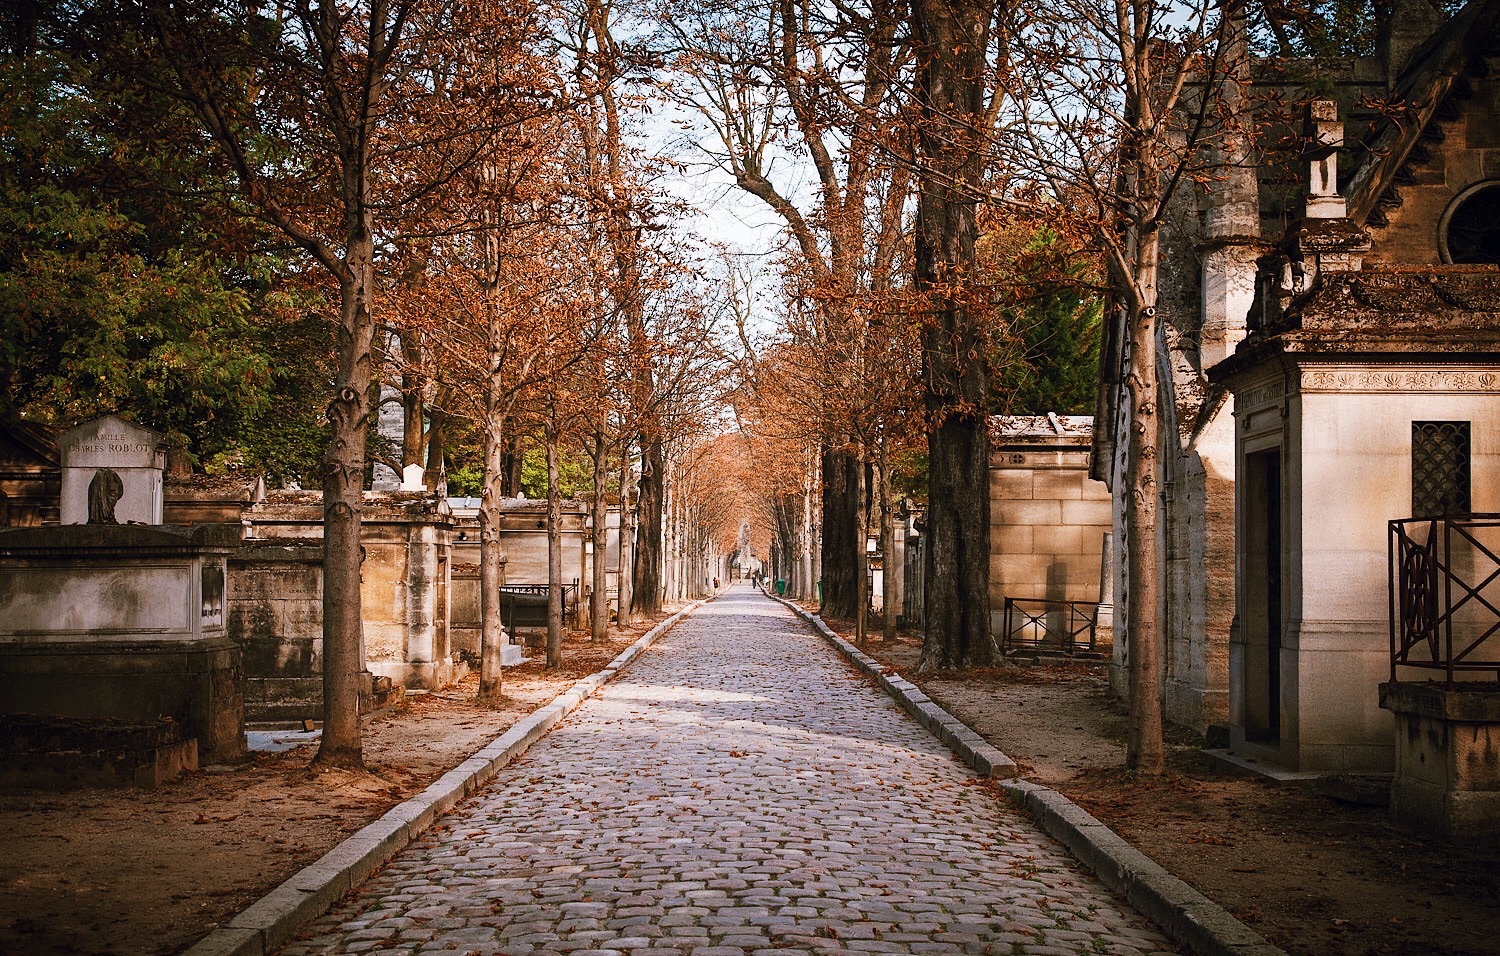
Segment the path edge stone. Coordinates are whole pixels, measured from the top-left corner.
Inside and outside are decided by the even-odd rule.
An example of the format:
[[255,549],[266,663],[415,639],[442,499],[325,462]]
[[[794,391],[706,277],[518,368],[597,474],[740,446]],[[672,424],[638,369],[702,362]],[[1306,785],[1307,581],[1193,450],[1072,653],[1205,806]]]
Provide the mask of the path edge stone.
[[1121,895],[1174,940],[1200,956],[1288,956],[1212,901],[1148,857],[1065,796],[1043,785],[1017,778],[1015,762],[924,694],[919,688],[830,629],[819,615],[779,596],[767,594],[806,621],[860,671],[872,678],[900,705],[980,776],[995,779],[1004,794],[1027,811],[1047,833],[1060,842],[1108,887]]
[[628,667],[650,645],[709,600],[700,600],[684,607],[646,632],[600,671],[578,681],[515,724],[465,760],[432,782],[424,791],[399,804],[340,843],[186,950],[180,956],[266,956],[281,947],[302,927],[324,913],[457,804],[495,776],[583,702]]

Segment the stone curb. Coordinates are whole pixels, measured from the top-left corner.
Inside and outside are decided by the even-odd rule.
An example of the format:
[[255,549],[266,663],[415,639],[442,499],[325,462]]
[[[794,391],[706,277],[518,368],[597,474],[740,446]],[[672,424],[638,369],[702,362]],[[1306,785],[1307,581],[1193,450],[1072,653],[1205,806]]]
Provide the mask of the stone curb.
[[1060,793],[1042,785],[1022,780],[1007,780],[1000,785],[1011,799],[1028,810],[1049,834],[1060,841],[1110,888],[1121,894],[1172,938],[1200,956],[1286,956],[1285,952],[1266,941],[1211,900],[1149,858]]
[[596,674],[583,678],[544,706],[531,713],[460,764],[438,778],[421,793],[400,804],[342,842],[181,954],[185,956],[265,956],[285,944],[301,927],[323,913],[469,794],[478,789],[602,686],[615,677],[672,626],[707,602],[698,600],[656,625]]
[[767,594],[804,619],[860,670],[877,681],[898,703],[982,777],[1000,778],[998,784],[1010,799],[1026,809],[1042,827],[1113,890],[1118,892],[1169,936],[1200,956],[1286,956],[1284,951],[1272,945],[1192,887],[1160,866],[1060,793],[1042,785],[1014,778],[1017,771],[1014,761],[925,695],[921,690],[832,631],[818,615],[780,597]]

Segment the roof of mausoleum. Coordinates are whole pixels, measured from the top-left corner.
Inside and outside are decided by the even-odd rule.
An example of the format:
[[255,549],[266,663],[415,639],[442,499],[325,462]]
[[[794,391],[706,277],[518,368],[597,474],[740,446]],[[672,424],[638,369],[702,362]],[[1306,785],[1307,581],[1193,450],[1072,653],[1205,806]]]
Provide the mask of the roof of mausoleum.
[[61,461],[56,431],[48,426],[30,421],[17,420],[0,423],[0,465],[26,465],[59,468]]
[[1437,124],[1454,116],[1455,102],[1472,93],[1471,79],[1490,75],[1489,59],[1500,55],[1500,0],[1472,0],[1414,52],[1397,78],[1381,114],[1362,141],[1361,158],[1343,191],[1348,202],[1349,218],[1360,224],[1383,225],[1382,207],[1400,204],[1399,185],[1431,158],[1425,143],[1440,141],[1443,135]]
[[991,416],[989,423],[990,450],[996,452],[1017,450],[1024,446],[1031,448],[1040,447],[1077,446],[1087,449],[1092,441],[1094,420],[1093,416],[1048,414],[1042,415],[1010,416]]
[[1376,361],[1500,362],[1500,266],[1449,266],[1391,267],[1322,274],[1309,292],[1246,338],[1229,358],[1210,369],[1210,380],[1218,384],[1276,355],[1298,355],[1313,361],[1320,356],[1347,361],[1357,355]]

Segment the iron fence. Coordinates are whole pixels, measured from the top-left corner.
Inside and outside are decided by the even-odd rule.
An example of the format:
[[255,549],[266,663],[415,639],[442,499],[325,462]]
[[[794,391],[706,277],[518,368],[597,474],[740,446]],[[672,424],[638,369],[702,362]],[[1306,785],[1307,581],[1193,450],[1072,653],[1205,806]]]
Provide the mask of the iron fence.
[[1398,519],[1389,521],[1389,566],[1388,585],[1391,681],[1398,680],[1402,668],[1441,673],[1451,685],[1457,676],[1489,671],[1500,681],[1500,639],[1492,640],[1500,629],[1500,514],[1464,514],[1435,517]]
[[1095,652],[1099,605],[1093,602],[1070,601],[1005,597],[1001,649],[1007,652],[1021,648],[1056,652],[1068,655]]
[[[498,590],[500,601],[500,611],[503,625],[509,629],[546,627],[548,598],[550,589],[548,585],[502,585]],[[565,619],[576,615],[578,611],[579,589],[578,584],[560,585],[562,606]]]

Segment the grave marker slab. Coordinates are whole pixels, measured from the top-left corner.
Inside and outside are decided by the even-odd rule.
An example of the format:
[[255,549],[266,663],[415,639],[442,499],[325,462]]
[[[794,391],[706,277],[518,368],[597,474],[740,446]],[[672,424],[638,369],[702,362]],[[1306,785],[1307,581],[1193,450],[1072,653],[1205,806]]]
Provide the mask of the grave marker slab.
[[61,524],[139,524],[158,525],[162,523],[165,449],[161,434],[109,414],[66,431],[58,442],[62,467]]

